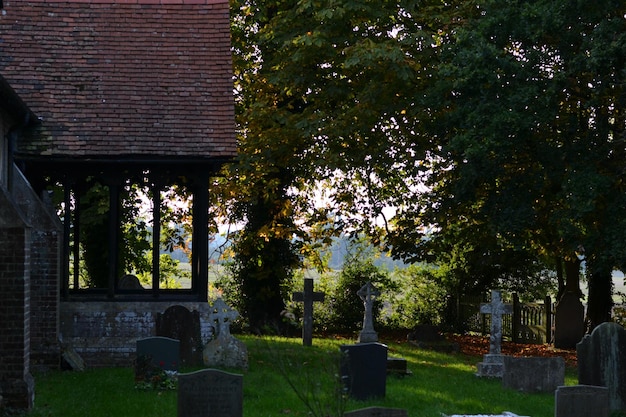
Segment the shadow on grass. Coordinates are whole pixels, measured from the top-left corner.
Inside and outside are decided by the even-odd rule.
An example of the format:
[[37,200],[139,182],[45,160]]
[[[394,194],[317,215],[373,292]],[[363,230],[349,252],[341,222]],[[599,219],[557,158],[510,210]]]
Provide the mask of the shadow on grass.
[[[319,412],[327,411],[329,416],[338,417],[342,409],[351,410],[374,405],[407,409],[410,417],[439,417],[443,414],[501,414],[504,410],[531,417],[552,417],[554,413],[554,394],[526,394],[501,388],[500,381],[475,377],[476,364],[481,359],[460,354],[438,353],[419,349],[406,343],[388,342],[390,356],[406,358],[411,375],[402,377],[388,376],[385,398],[361,402],[349,400],[341,406],[337,405],[337,362],[339,345],[355,343],[347,339],[314,339],[311,347],[302,346],[301,339],[261,338],[250,336],[236,336],[246,343],[249,353],[249,370],[245,372],[231,369],[225,370],[244,374],[244,417],[305,416],[311,415],[302,398],[294,392],[293,384],[312,395],[312,400],[320,405]],[[173,417],[177,414],[177,396],[175,391],[160,392],[136,390],[134,386],[133,370],[128,368],[90,369],[82,373],[55,371],[36,375],[36,397],[35,408],[28,417],[134,417],[138,416]],[[576,383],[569,369],[567,384]],[[287,379],[284,372],[291,373]]]

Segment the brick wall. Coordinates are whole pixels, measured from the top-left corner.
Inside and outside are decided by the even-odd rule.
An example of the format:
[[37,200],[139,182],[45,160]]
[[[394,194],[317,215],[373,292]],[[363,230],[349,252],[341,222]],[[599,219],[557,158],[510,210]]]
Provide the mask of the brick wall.
[[[15,216],[11,216],[17,226],[8,228],[6,223],[0,225],[0,381],[0,389],[3,399],[3,403],[10,407],[28,409],[32,406],[34,399],[34,382],[30,372],[30,305],[29,300],[30,278],[30,230],[17,222]],[[1,212],[6,215],[6,205]]]
[[12,198],[16,203],[21,214],[32,228],[30,246],[30,263],[31,285],[30,301],[31,305],[31,364],[37,366],[58,367],[60,350],[58,342],[59,319],[59,294],[62,230],[62,224],[54,212],[52,205],[47,198],[41,198],[37,195],[21,172],[16,167],[12,167],[13,171],[10,189]]
[[192,311],[198,311],[200,316],[202,341],[206,344],[212,335],[212,328],[209,319],[210,308],[208,303],[160,301],[140,302],[106,301],[62,301],[60,311],[60,328],[63,343],[69,345],[80,355],[87,365],[92,367],[111,366],[132,366],[135,357],[136,340],[156,335],[156,318],[158,313],[162,313],[169,307],[173,305],[181,305]]

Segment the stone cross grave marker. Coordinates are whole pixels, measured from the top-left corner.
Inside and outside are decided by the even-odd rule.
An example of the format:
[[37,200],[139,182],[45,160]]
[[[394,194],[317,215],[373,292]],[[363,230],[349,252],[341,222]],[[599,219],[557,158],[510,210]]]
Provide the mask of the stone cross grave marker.
[[491,314],[490,339],[490,347],[489,354],[501,354],[502,330],[502,316],[505,314],[512,314],[513,310],[512,305],[502,303],[501,298],[501,294],[499,290],[491,290],[491,303],[481,303],[480,312],[484,314]]
[[503,359],[501,353],[502,331],[502,316],[505,314],[512,314],[513,310],[512,305],[502,303],[501,298],[501,294],[499,290],[491,290],[491,302],[481,304],[480,313],[491,315],[490,338],[490,345],[489,354],[484,355],[483,362],[478,364],[478,376],[499,377],[503,377]]
[[358,290],[357,294],[364,303],[364,310],[363,328],[359,335],[358,343],[378,342],[378,338],[377,333],[374,329],[373,324],[373,306],[375,297],[380,296],[380,293],[369,280],[365,285]]
[[219,297],[214,303],[211,309],[210,315],[210,320],[215,324],[216,332],[216,337],[205,345],[203,352],[203,361],[206,366],[211,367],[230,367],[248,369],[248,357],[247,348],[244,343],[232,336],[230,332],[230,324],[240,315],[237,311],[231,308]]
[[294,292],[292,296],[294,301],[300,302],[304,302],[303,315],[303,328],[302,332],[303,344],[305,346],[312,346],[313,318],[313,303],[324,301],[325,295],[323,292],[313,292],[313,279],[309,278],[304,278],[304,292]]
[[214,369],[205,369],[199,371],[179,375],[178,382],[178,417],[243,417],[243,376]]
[[222,298],[218,298],[213,304],[213,310],[210,314],[211,319],[217,324],[217,333],[219,337],[226,337],[230,336],[230,323],[239,317],[239,313],[235,310],[231,308],[224,302]]

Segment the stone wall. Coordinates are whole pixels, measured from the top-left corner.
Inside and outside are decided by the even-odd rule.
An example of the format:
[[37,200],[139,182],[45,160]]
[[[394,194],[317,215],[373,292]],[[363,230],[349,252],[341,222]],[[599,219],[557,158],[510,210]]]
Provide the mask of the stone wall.
[[158,313],[162,313],[169,307],[175,305],[181,305],[192,311],[198,311],[200,316],[202,342],[206,343],[212,336],[213,328],[209,320],[210,307],[208,303],[194,302],[160,301],[139,302],[111,301],[61,301],[60,316],[60,330],[63,343],[71,348],[82,357],[87,367],[118,366],[132,366],[135,356],[136,340],[156,335],[156,319]]

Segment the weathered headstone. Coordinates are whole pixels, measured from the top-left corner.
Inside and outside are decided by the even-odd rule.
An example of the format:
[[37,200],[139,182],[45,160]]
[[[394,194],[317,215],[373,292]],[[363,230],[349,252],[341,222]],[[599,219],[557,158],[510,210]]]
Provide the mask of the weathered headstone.
[[244,343],[232,336],[230,332],[230,325],[239,315],[237,311],[232,309],[219,297],[214,303],[210,315],[216,326],[216,338],[208,342],[204,348],[203,355],[204,365],[211,367],[223,367],[248,369],[248,355],[247,348]]
[[553,392],[560,386],[564,385],[565,371],[565,360],[561,357],[516,357],[504,356],[504,371],[502,381],[502,387],[513,389],[524,392],[540,392],[542,393]]
[[365,285],[358,290],[357,294],[363,302],[364,306],[364,310],[363,328],[359,335],[358,343],[378,342],[378,336],[373,326],[373,306],[375,298],[381,294],[369,280]]
[[374,406],[361,409],[350,411],[343,414],[344,417],[408,417],[408,412],[406,409],[392,408]]
[[340,366],[341,378],[349,396],[358,400],[366,400],[372,398],[381,398],[385,396],[386,392],[386,372],[388,347],[384,344],[372,342],[374,343],[362,343],[351,345],[344,345],[340,346],[341,355]]
[[137,340],[136,345],[136,352],[137,358],[143,357],[150,359],[151,364],[164,370],[173,371],[177,371],[180,363],[180,344],[178,340],[165,337],[149,337],[147,338]]
[[501,294],[499,290],[491,290],[491,302],[482,304],[479,311],[483,314],[491,314],[490,341],[490,348],[488,354],[483,355],[483,362],[480,362],[477,367],[477,375],[483,377],[494,377],[498,378],[502,377],[504,369],[503,360],[503,356],[501,353],[502,331],[502,314],[512,314],[513,310],[512,305],[502,303],[501,298]]
[[243,376],[213,369],[206,369],[178,376],[178,417],[243,417]]
[[313,292],[313,279],[309,278],[304,278],[304,292],[293,292],[293,301],[304,302],[303,313],[303,328],[302,332],[303,344],[305,346],[312,346],[313,321],[313,303],[317,301],[318,302],[324,301],[325,294],[322,292]]
[[575,386],[559,386],[555,393],[555,417],[607,417],[610,415],[609,410],[609,393],[607,388],[603,387],[584,385],[577,385]]
[[578,378],[581,385],[603,386],[608,388],[609,396],[609,407],[611,411],[626,411],[626,331],[623,327],[616,323],[605,322],[596,327],[591,334],[584,337],[577,347]]
[[570,349],[575,348],[577,343],[581,341],[585,333],[584,318],[584,307],[578,294],[573,292],[565,292],[559,301],[557,302],[555,310],[554,347],[560,349]]
[[182,364],[186,366],[194,366],[202,364],[202,348],[201,329],[199,313],[196,311],[191,312],[186,307],[179,305],[175,305],[166,309],[164,313],[157,314],[156,321],[156,335],[173,339],[179,340],[180,344],[180,359]]

